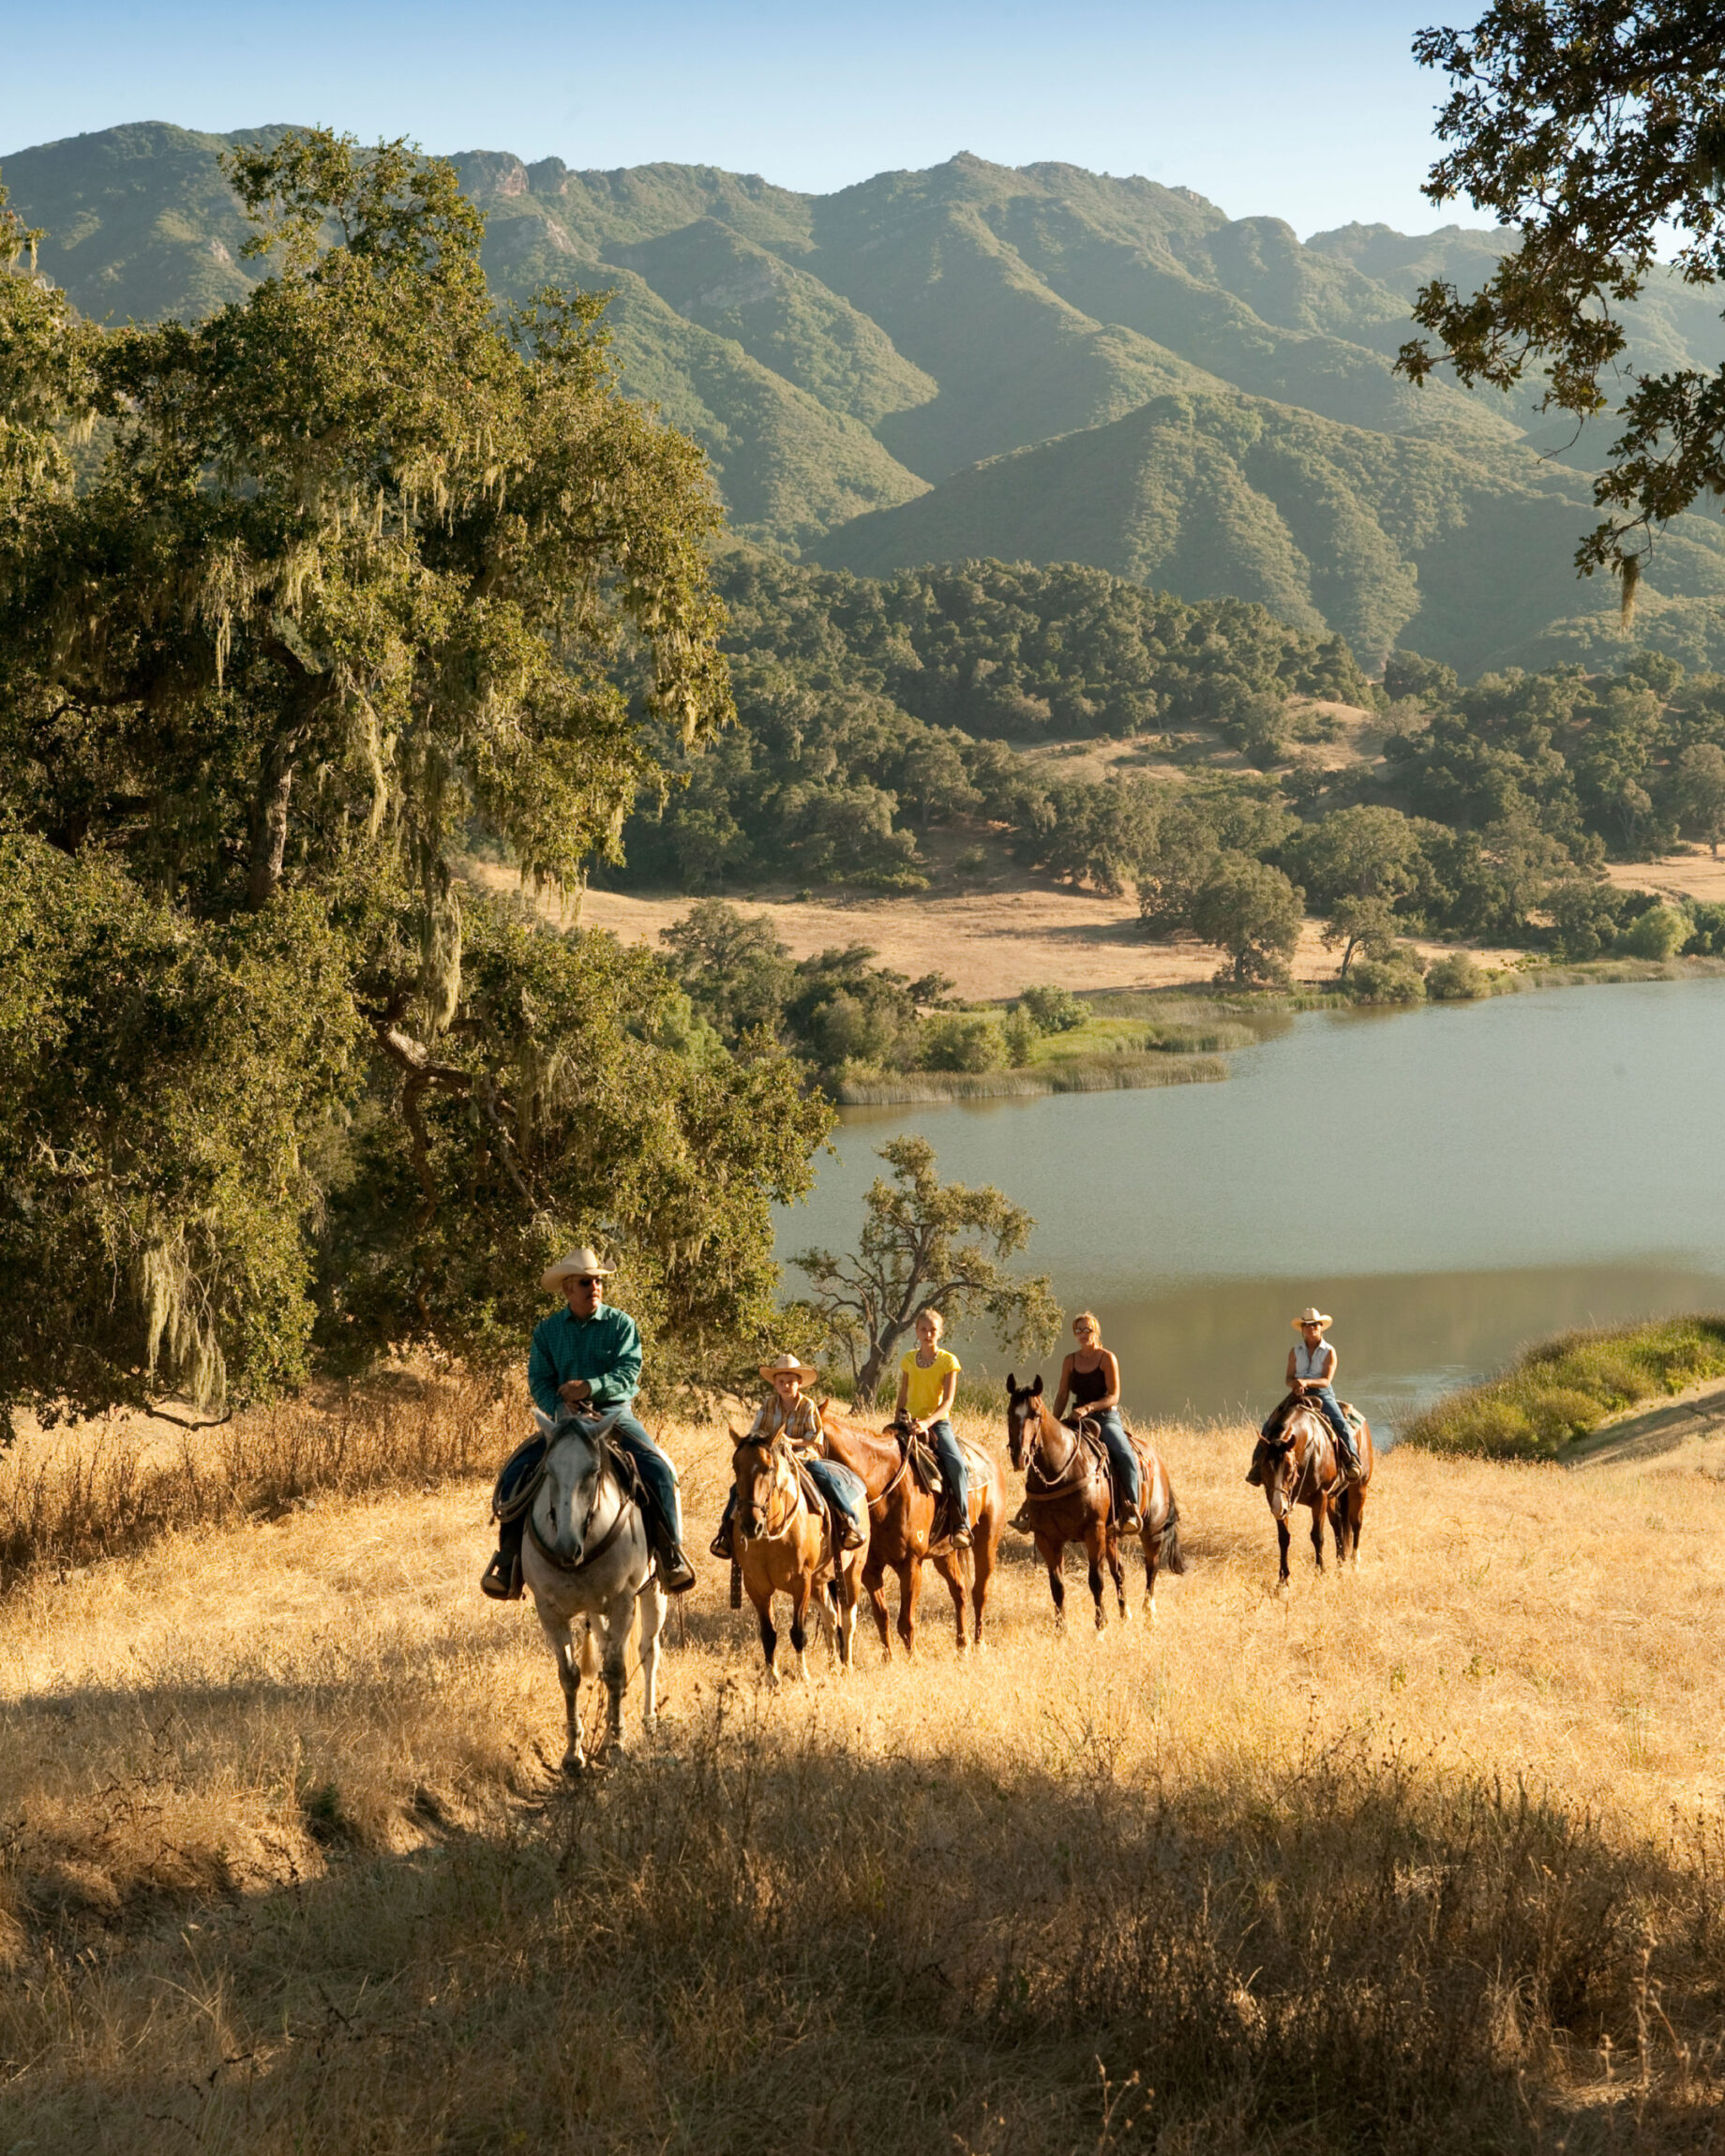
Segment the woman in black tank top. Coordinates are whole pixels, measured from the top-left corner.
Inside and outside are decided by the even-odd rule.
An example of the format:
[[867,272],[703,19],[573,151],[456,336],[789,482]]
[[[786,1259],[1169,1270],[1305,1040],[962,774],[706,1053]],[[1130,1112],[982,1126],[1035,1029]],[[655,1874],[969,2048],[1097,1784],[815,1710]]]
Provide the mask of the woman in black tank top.
[[1090,1311],[1081,1311],[1072,1322],[1078,1348],[1065,1358],[1054,1410],[1057,1418],[1064,1416],[1070,1407],[1097,1422],[1113,1468],[1118,1523],[1121,1532],[1135,1533],[1139,1529],[1142,1496],[1140,1464],[1136,1451],[1126,1434],[1119,1414],[1120,1380],[1118,1358],[1102,1346],[1099,1323]]

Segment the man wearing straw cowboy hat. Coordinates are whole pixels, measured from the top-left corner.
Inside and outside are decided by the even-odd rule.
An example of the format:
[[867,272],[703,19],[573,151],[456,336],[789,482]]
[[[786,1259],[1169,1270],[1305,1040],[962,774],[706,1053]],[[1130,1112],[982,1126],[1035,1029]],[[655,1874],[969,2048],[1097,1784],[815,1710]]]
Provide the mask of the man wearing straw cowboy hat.
[[[762,1404],[747,1435],[750,1442],[769,1444],[781,1432],[826,1503],[834,1550],[862,1548],[868,1537],[867,1492],[861,1477],[840,1462],[825,1458],[821,1411],[802,1388],[817,1380],[817,1370],[787,1352],[758,1365],[759,1374],[773,1389]],[[720,1559],[733,1559],[732,1525],[737,1503],[734,1483],[711,1550]]]
[[[1307,1400],[1320,1409],[1334,1432],[1344,1476],[1351,1481],[1358,1477],[1359,1459],[1352,1431],[1333,1387],[1339,1362],[1336,1349],[1322,1337],[1334,1319],[1310,1305],[1291,1323],[1301,1337],[1290,1349],[1286,1369],[1286,1382],[1293,1397]],[[1279,1409],[1265,1425],[1262,1433],[1268,1437],[1282,1412]]]
[[[533,1331],[529,1359],[528,1386],[536,1406],[549,1417],[573,1409],[598,1416],[613,1415],[609,1436],[634,1460],[647,1499],[648,1527],[665,1589],[679,1594],[694,1584],[695,1573],[682,1546],[681,1511],[675,1466],[630,1410],[643,1367],[639,1332],[632,1317],[603,1303],[603,1284],[612,1272],[588,1246],[557,1260],[541,1278],[546,1291],[562,1295],[565,1307],[542,1320]],[[502,1527],[499,1550],[482,1579],[482,1590],[495,1599],[513,1599],[520,1595],[520,1552],[525,1513]],[[499,1500],[506,1500],[539,1462],[547,1441],[535,1436],[514,1454],[499,1480]]]

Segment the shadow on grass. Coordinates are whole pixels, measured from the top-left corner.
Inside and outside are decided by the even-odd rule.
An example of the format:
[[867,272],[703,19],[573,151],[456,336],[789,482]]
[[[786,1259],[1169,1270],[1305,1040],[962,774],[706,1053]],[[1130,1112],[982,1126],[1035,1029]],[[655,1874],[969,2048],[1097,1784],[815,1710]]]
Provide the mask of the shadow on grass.
[[0,1999],[9,2141],[111,2150],[439,2149],[905,2150],[1001,2156],[1089,2149],[1447,2150],[1705,2147],[1719,2044],[1720,1846],[1717,1826],[1665,1849],[1615,1847],[1586,1819],[1498,1788],[1440,1788],[1392,1757],[1315,1752],[1292,1772],[1164,1793],[1123,1779],[1105,1729],[1049,1728],[1042,1763],[910,1759],[770,1725],[760,1702],[739,1688],[654,1756],[544,1797],[493,1834],[456,1832],[407,1857],[336,1849],[326,1876],[81,1944],[44,1937]]

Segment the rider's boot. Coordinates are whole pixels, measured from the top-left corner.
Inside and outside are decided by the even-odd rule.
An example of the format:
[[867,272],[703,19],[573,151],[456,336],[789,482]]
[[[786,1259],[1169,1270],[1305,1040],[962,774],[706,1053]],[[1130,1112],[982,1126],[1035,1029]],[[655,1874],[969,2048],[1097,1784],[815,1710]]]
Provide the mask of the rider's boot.
[[848,1552],[864,1547],[865,1537],[858,1532],[848,1512],[835,1502],[829,1502],[828,1508],[832,1545],[835,1551]]
[[718,1530],[710,1545],[710,1550],[714,1558],[728,1563],[734,1558],[733,1525],[736,1504],[736,1493],[734,1488],[728,1498],[726,1508]]
[[1032,1507],[1028,1495],[1010,1524],[1016,1531],[1027,1534],[1034,1533],[1034,1522]]
[[1117,1507],[1117,1531],[1122,1535],[1135,1535],[1141,1532],[1143,1523],[1140,1511],[1129,1496],[1121,1495]]
[[482,1592],[490,1598],[502,1600],[519,1600],[523,1594],[521,1552],[525,1519],[504,1524],[500,1528],[499,1545],[480,1580]]
[[663,1523],[655,1520],[652,1528],[652,1540],[662,1586],[668,1593],[675,1595],[686,1592],[695,1585],[697,1575],[684,1549]]
[[973,1547],[973,1538],[968,1510],[957,1504],[955,1499],[948,1499],[952,1509],[952,1543],[954,1550],[968,1550]]

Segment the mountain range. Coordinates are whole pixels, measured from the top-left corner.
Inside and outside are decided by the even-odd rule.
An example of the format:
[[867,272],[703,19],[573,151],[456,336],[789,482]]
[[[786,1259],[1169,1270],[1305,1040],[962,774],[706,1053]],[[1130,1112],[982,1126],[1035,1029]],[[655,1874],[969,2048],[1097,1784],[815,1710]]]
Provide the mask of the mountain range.
[[[1621,651],[1613,588],[1574,577],[1573,547],[1594,520],[1588,473],[1608,436],[1575,439],[1523,402],[1438,382],[1415,390],[1392,373],[1413,291],[1433,274],[1477,283],[1505,243],[1498,233],[1455,227],[1415,237],[1358,224],[1301,240],[1276,217],[1232,218],[1193,191],[1051,163],[1009,170],[968,155],[815,197],[713,168],[663,164],[603,172],[475,151],[452,159],[488,222],[483,260],[499,296],[517,299],[548,283],[606,290],[621,379],[706,447],[739,541],[862,575],[968,558],[1086,562],[1190,599],[1229,595],[1260,601],[1302,632],[1342,632],[1369,668],[1400,645],[1466,671]],[[280,129],[208,136],[149,122],[21,151],[0,163],[15,209],[44,232],[39,267],[97,320],[193,317],[245,292],[260,267],[240,255],[249,228],[219,169],[222,151]],[[1688,516],[1659,536],[1635,634],[1695,664],[1725,665],[1725,532],[1714,517]],[[1653,288],[1634,312],[1630,365],[1716,365],[1725,341],[1716,302],[1673,281]]]

